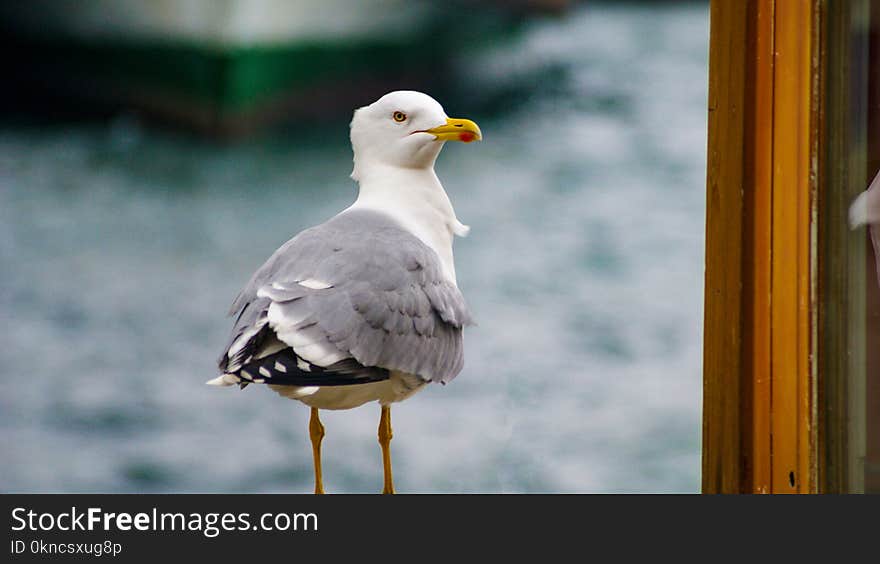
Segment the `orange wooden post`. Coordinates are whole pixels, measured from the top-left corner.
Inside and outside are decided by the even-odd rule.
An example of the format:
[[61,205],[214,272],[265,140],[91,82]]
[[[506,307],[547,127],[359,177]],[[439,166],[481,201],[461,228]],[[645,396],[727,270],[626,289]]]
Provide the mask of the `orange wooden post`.
[[816,326],[816,188],[818,169],[818,32],[820,20],[819,0],[751,0],[744,2],[713,0],[711,7],[708,168],[707,173],[706,292],[704,359],[703,492],[816,492],[816,381],[815,366]]
[[746,84],[747,12],[734,2],[713,1],[711,5],[710,62],[708,109],[709,138],[707,164],[705,308],[704,312],[703,455],[702,473],[703,491],[710,493],[739,491],[740,487],[741,433],[741,333],[743,185],[744,122],[743,114],[747,99]]
[[812,352],[816,344],[815,256],[817,152],[816,148],[818,123],[816,118],[818,57],[816,53],[818,6],[812,0],[776,1],[773,135],[772,320],[772,492],[806,492],[815,490],[815,420],[814,407],[816,379]]
[[768,493],[771,489],[771,297],[773,149],[774,83],[774,31],[775,15],[773,2],[760,1],[753,7],[753,54],[749,57],[753,82],[751,110],[746,119],[749,138],[747,157],[745,164],[747,181],[744,189],[748,204],[745,214],[744,302],[747,306],[744,312],[744,383],[750,393],[744,406],[745,415],[750,424],[744,438],[749,447],[744,456],[748,456],[741,492]]

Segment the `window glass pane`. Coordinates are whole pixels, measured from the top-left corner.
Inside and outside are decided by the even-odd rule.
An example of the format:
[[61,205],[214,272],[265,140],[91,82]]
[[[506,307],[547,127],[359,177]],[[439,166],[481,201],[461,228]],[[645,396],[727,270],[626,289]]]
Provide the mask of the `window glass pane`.
[[[880,274],[874,251],[880,252],[880,178],[866,194],[867,187],[880,168],[880,0],[855,0],[850,2],[828,2],[826,26],[824,121],[822,189],[820,195],[819,248],[820,256],[820,374],[825,423],[822,439],[825,455],[823,483],[827,492],[880,492]],[[851,218],[867,224],[850,229],[846,218]]]

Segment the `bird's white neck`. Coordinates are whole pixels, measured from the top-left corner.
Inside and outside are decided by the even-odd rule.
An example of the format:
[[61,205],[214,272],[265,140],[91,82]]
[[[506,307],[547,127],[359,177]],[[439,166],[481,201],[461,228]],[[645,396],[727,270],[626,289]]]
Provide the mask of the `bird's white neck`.
[[432,167],[422,168],[406,168],[384,165],[376,165],[359,171],[358,180],[360,188],[358,198],[349,210],[368,209],[385,213],[431,248],[438,254],[446,277],[452,282],[456,281],[452,247],[454,235],[465,236],[470,229],[458,221],[451,203]]

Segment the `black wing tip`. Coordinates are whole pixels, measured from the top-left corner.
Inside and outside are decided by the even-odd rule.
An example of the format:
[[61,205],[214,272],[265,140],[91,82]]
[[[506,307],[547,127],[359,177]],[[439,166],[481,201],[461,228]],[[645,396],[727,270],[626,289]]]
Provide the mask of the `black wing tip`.
[[353,359],[345,359],[324,368],[309,362],[296,354],[290,347],[259,359],[254,359],[231,373],[241,379],[241,388],[251,383],[258,384],[301,386],[342,386],[382,381],[390,378],[390,373],[387,369],[362,365]]

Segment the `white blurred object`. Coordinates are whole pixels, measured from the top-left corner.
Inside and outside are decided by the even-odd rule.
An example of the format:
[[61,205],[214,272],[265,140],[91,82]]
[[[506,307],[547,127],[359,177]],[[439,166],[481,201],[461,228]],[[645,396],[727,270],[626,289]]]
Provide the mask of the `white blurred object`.
[[413,34],[423,31],[431,13],[426,3],[398,0],[361,0],[354,2],[347,0],[154,0],[148,3],[141,0],[86,0],[70,3],[60,3],[53,0],[32,0],[28,2],[6,3],[0,7],[0,15],[33,31],[51,34],[62,33],[76,37],[110,41],[121,39],[189,41],[221,47],[238,47],[308,41],[364,40],[377,37]]
[[854,229],[863,225],[872,225],[880,223],[880,172],[878,172],[866,191],[860,194],[854,201],[850,208],[849,215],[850,226]]
[[880,172],[878,172],[865,192],[861,193],[854,201],[850,208],[849,215],[850,226],[854,229],[863,225],[868,225],[874,250],[878,280],[880,284]]

